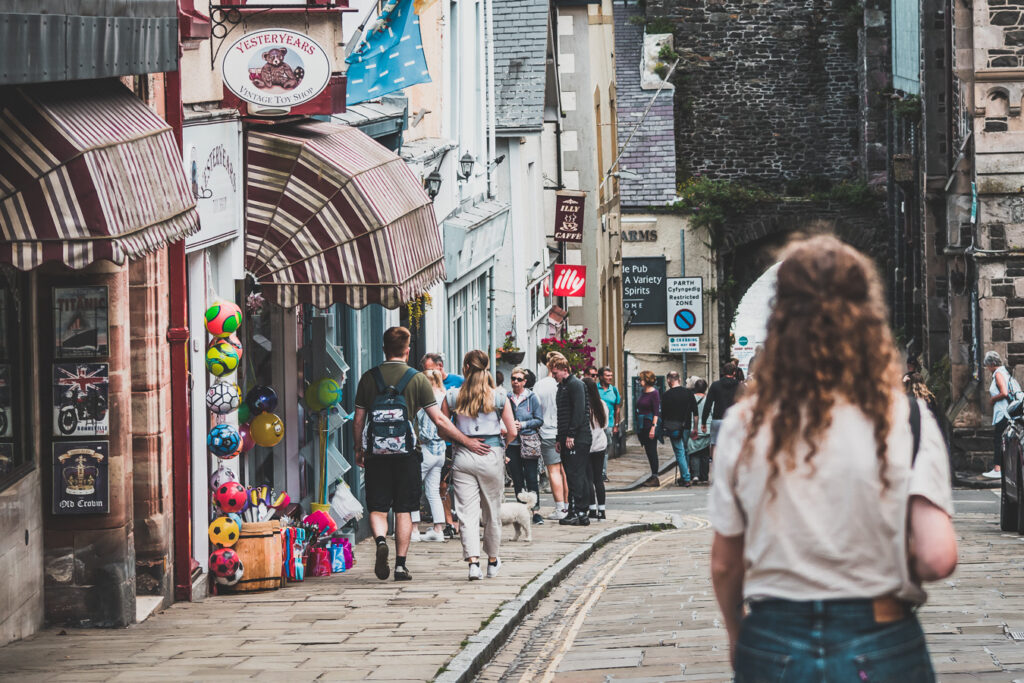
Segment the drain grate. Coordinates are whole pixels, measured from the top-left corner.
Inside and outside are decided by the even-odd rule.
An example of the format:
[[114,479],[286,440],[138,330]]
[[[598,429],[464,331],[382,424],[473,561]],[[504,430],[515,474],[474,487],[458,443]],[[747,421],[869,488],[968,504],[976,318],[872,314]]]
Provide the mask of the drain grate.
[[1007,633],[1010,638],[1016,641],[1024,641],[1024,630],[1009,630]]

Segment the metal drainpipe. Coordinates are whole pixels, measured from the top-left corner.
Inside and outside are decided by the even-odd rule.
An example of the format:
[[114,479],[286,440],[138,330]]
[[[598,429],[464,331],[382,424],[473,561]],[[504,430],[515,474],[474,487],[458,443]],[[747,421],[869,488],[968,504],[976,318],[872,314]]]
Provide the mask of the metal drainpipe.
[[[181,601],[191,600],[192,594],[191,515],[191,467],[187,354],[189,335],[187,320],[188,311],[187,288],[187,270],[184,239],[168,244],[169,324],[167,334],[171,355],[172,462],[174,541],[174,573],[175,599]],[[180,71],[166,72],[165,91],[166,118],[174,133],[180,152],[183,148],[183,107]],[[179,61],[182,53],[179,37]]]

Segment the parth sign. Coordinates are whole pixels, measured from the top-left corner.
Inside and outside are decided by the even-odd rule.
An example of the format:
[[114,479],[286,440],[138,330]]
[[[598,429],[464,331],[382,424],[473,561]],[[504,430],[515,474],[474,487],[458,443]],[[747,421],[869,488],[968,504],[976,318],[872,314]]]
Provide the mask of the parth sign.
[[553,269],[554,280],[553,295],[561,297],[584,297],[586,289],[586,267],[574,265],[555,265]]
[[666,314],[667,332],[669,336],[679,335],[696,336],[704,335],[703,294],[703,282],[701,277],[678,277],[676,278],[667,278]]
[[290,108],[312,100],[327,87],[331,73],[330,57],[322,47],[306,35],[285,29],[266,29],[247,34],[231,45],[224,58],[222,68],[224,85],[240,99],[257,106],[260,111],[267,113],[277,110],[284,114]]

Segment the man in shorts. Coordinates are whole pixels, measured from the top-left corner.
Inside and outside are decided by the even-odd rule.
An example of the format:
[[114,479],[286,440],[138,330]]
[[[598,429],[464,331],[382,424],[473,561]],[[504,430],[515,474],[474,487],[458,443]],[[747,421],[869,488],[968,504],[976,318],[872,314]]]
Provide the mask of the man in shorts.
[[541,441],[541,456],[547,471],[555,508],[553,513],[547,517],[552,520],[561,520],[566,517],[568,509],[568,487],[560,455],[556,447],[557,427],[557,414],[556,399],[558,383],[551,375],[552,362],[559,357],[564,361],[564,356],[557,352],[550,352],[547,357],[549,375],[537,381],[533,388],[542,408],[544,422],[538,431]]
[[[412,533],[411,512],[419,509],[422,488],[419,451],[415,450],[409,454],[376,456],[365,452],[363,433],[368,410],[372,409],[378,393],[376,381],[371,371],[363,374],[357,387],[353,424],[356,444],[355,459],[357,465],[364,468],[366,504],[370,514],[370,526],[376,542],[375,574],[379,580],[386,580],[390,574],[386,536],[388,527],[387,515],[390,509],[395,513],[396,558],[394,576],[396,581],[409,581],[412,577],[405,564]],[[483,441],[466,437],[443,414],[437,404],[429,380],[421,373],[417,373],[403,390],[408,416],[413,417],[422,407],[436,426],[440,435],[482,455],[490,453],[490,449]],[[410,347],[410,333],[405,327],[392,327],[385,332],[383,338],[385,361],[379,367],[385,386],[397,386],[410,368],[407,363]]]

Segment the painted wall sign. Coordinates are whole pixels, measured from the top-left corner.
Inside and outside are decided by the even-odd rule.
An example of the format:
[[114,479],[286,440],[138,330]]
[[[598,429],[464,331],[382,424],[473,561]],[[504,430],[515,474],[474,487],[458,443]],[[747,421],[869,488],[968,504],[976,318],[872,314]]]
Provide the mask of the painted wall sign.
[[109,355],[108,336],[108,294],[106,286],[83,286],[81,287],[56,287],[53,291],[55,342],[55,356],[59,358],[104,357]]
[[290,108],[312,100],[326,88],[331,75],[331,59],[324,49],[307,35],[284,29],[267,29],[248,33],[232,44],[225,55],[222,66],[223,81],[230,91],[243,100],[257,106],[261,113],[286,113]]
[[703,282],[701,277],[678,277],[666,279],[666,316],[667,332],[670,336],[675,335],[687,335],[698,336],[704,334],[703,289]]
[[237,119],[210,122],[201,121],[183,126],[183,155],[184,169],[195,197],[200,218],[200,230],[186,238],[186,252],[193,252],[242,234],[244,203],[243,205],[241,122]]
[[558,241],[579,243],[583,241],[584,211],[586,193],[577,191],[558,191],[556,197],[554,239]]
[[88,441],[84,442],[58,442],[53,444],[53,481],[52,514],[57,515],[75,515],[109,513],[109,445],[107,441]]
[[553,288],[554,296],[575,297],[584,297],[586,292],[586,267],[581,265],[566,265],[558,264],[553,266],[554,283]]
[[636,230],[629,230],[623,229],[621,233],[622,242],[656,242],[658,239],[658,232],[656,229]]
[[109,433],[109,416],[108,405],[109,383],[109,369],[107,363],[72,363],[54,365],[53,391],[53,435],[63,437],[93,435],[105,435]]
[[665,323],[665,284],[666,262],[664,257],[647,257],[643,258],[622,258],[623,305],[625,310],[635,312],[630,325],[652,325]]

